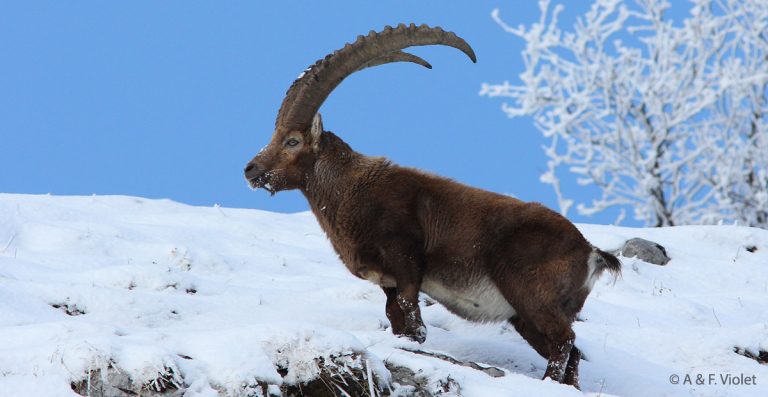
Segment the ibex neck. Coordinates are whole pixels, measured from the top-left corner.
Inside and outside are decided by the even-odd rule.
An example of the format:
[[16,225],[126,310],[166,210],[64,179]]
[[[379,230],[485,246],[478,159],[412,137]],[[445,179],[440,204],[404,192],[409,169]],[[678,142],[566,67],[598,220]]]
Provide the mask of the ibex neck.
[[365,183],[366,179],[379,170],[388,166],[388,161],[383,158],[368,157],[354,151],[337,137],[332,136],[333,141],[328,143],[333,146],[324,148],[318,157],[311,172],[307,174],[306,183],[301,189],[323,229],[328,233],[335,229],[337,213],[342,202],[345,198],[359,190]]

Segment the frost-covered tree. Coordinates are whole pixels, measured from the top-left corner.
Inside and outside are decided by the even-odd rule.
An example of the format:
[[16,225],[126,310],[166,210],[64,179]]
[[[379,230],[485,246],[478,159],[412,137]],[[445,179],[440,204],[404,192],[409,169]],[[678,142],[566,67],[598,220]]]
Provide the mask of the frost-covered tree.
[[[597,0],[586,14],[577,19],[572,31],[561,31],[557,20],[563,6],[550,7],[549,1],[542,0],[540,20],[530,26],[510,27],[495,9],[492,16],[503,29],[525,40],[525,70],[520,76],[522,84],[483,84],[481,95],[511,98],[502,108],[509,116],[530,116],[549,143],[545,149],[549,166],[540,179],[554,187],[563,214],[574,204],[580,214],[593,214],[614,206],[634,208],[634,218],[655,226],[701,223],[733,222],[768,228],[768,31],[768,0],[693,0],[688,17],[676,24],[668,18],[669,2],[662,0]],[[590,202],[574,203],[560,188],[560,174],[564,170],[576,174],[578,183],[598,185],[602,194]]]

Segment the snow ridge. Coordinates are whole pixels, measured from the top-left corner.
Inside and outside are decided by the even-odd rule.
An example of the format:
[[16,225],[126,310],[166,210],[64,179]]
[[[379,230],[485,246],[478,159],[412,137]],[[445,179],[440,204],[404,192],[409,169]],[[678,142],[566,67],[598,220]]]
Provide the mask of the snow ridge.
[[[378,287],[350,275],[338,259],[310,213],[282,214],[242,209],[193,207],[169,201],[120,196],[64,197],[0,194],[0,340],[0,396],[76,396],[70,385],[87,380],[88,374],[113,366],[139,385],[176,381],[183,396],[254,395],[256,384],[270,384],[270,391],[278,394],[280,385],[306,382],[318,376],[318,357],[326,361],[353,356],[381,385],[393,380],[384,365],[405,367],[422,377],[435,394],[471,396],[510,395],[579,396],[581,391],[540,379],[547,364],[510,327],[498,324],[471,324],[450,314],[438,304],[422,305],[429,336],[423,346],[390,334],[384,310],[385,297]],[[755,355],[768,349],[768,230],[730,226],[698,226],[657,229],[637,229],[580,224],[589,241],[603,249],[615,249],[630,237],[642,237],[664,245],[673,261],[662,267],[623,257],[623,277],[614,283],[608,275],[598,280],[575,327],[577,343],[587,359],[582,362],[581,385],[586,394],[633,396],[659,395],[756,396],[768,393],[768,367],[734,352],[734,348],[746,349]],[[754,375],[756,385],[682,385],[685,374]],[[410,351],[415,348],[505,369],[505,377],[492,377],[481,371]],[[394,394],[408,395],[408,386],[394,387]],[[680,384],[670,384],[671,375],[681,376]]]

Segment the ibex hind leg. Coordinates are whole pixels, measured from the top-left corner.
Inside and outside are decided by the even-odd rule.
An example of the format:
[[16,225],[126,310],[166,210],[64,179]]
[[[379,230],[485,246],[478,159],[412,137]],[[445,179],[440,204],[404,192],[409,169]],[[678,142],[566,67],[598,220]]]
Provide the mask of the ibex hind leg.
[[557,313],[537,313],[540,319],[535,325],[546,336],[549,349],[547,369],[543,378],[549,378],[559,382],[563,383],[563,376],[569,357],[574,345],[575,335],[569,322]]
[[[581,351],[574,345],[572,346],[563,377],[563,383],[569,385],[573,386],[580,391],[579,380],[579,371],[578,367],[582,356]],[[589,293],[589,289],[585,288],[581,288],[576,292],[570,298],[566,299],[563,305],[563,311],[566,315],[569,321],[569,329],[572,323],[576,318],[582,307]]]
[[579,380],[579,370],[578,368],[581,357],[581,353],[579,349],[574,345],[571,350],[569,358],[566,367],[563,379],[563,383],[569,385],[573,386],[580,391]]
[[543,378],[549,378],[562,383],[573,385],[570,378],[564,375],[564,373],[572,377],[574,376],[578,377],[577,372],[578,361],[580,357],[578,353],[572,356],[573,351],[579,352],[573,345],[573,333],[570,328],[569,324],[567,328],[558,330],[559,327],[541,327],[550,331],[548,335],[536,328],[535,323],[520,316],[516,316],[508,320],[514,326],[517,331],[535,351],[548,360],[547,368]]
[[540,355],[545,358],[548,358],[549,353],[549,349],[546,338],[535,328],[531,324],[527,322],[518,315],[517,315],[507,320],[513,325],[520,336]]
[[[548,360],[544,377],[563,383],[565,370],[573,347],[575,336],[571,326],[576,314],[580,309],[586,296],[582,293],[583,277],[577,277],[579,272],[566,261],[544,263],[530,267],[542,270],[538,272],[519,272],[502,277],[500,285],[518,285],[522,282],[527,285],[543,287],[526,289],[514,288],[505,288],[501,289],[505,297],[516,310],[520,320],[517,324],[511,320],[522,337],[541,355]],[[565,288],[554,288],[550,278],[552,273],[563,275],[571,271],[568,275],[572,282]],[[578,362],[574,356],[574,365]]]

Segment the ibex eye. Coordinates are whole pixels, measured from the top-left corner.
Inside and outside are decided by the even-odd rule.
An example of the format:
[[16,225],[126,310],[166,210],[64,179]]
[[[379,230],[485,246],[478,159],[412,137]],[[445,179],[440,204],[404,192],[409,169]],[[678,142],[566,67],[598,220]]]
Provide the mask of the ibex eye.
[[298,145],[299,141],[293,138],[292,138],[287,141],[286,141],[285,145],[288,146],[293,147],[297,145]]

